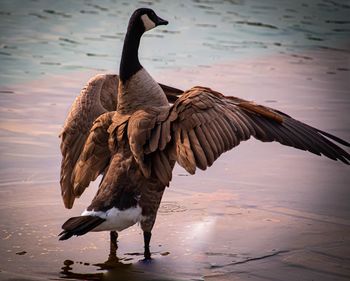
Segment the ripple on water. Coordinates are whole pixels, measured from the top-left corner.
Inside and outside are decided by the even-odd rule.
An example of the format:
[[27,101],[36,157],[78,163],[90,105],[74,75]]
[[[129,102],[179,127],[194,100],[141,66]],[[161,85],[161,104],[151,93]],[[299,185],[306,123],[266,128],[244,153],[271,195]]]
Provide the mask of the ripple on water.
[[66,13],[53,10],[49,9],[44,9],[43,12],[46,12],[44,13],[60,16],[66,18],[71,18],[72,16]]
[[72,44],[80,44],[80,43],[74,40],[68,38],[60,37],[59,36],[58,40],[66,42]]
[[87,3],[86,5],[96,9],[100,11],[108,11],[109,9],[105,7],[103,7],[99,5],[95,4]]
[[275,26],[270,24],[266,24],[261,22],[243,21],[235,21],[236,24],[239,24],[251,26],[267,28],[272,29],[277,29],[279,28]]
[[162,201],[158,212],[162,214],[168,214],[180,212],[184,212],[187,211],[187,208],[177,203],[179,202],[173,201]]

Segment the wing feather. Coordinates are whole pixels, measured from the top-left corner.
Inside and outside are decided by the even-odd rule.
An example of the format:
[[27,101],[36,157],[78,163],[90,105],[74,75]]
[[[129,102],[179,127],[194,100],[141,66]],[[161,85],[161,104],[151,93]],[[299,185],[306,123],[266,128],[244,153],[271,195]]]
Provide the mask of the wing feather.
[[189,138],[191,147],[190,147],[192,150],[196,160],[196,164],[200,169],[205,170],[208,165],[206,157],[201,145],[199,142],[197,137],[193,129],[191,129],[188,133]]
[[159,142],[159,148],[160,150],[164,150],[166,146],[171,139],[170,128],[170,121],[166,121],[161,124],[161,134]]
[[216,136],[216,138],[220,144],[220,155],[223,151],[224,153],[227,149],[226,139],[223,134],[221,134],[219,130],[219,126],[216,120],[214,119],[211,123],[211,127]]
[[330,159],[343,161],[349,165],[350,155],[346,151],[339,147],[337,143],[350,146],[348,142],[330,134],[314,128],[294,119],[282,112],[234,97],[226,97],[219,93],[203,87],[194,87],[183,94],[172,107],[171,111],[175,111],[179,117],[170,124],[173,128],[173,136],[181,135],[181,139],[175,137],[175,143],[177,150],[177,162],[193,175],[196,167],[204,170],[209,166],[224,152],[236,146],[242,141],[248,140],[252,136],[264,142],[278,141],[282,144],[311,152],[318,155],[324,155]]
[[195,133],[197,137],[206,157],[208,166],[211,166],[215,160],[214,152],[211,147],[209,143],[200,126],[197,126],[195,129]]
[[213,157],[214,161],[216,160],[219,155],[219,150],[216,144],[209,127],[205,127],[203,131],[203,129],[201,125],[200,127],[199,127],[201,131],[205,136],[205,137],[208,142],[210,146],[210,148],[213,153]]
[[161,153],[157,152],[158,153],[154,153],[153,158],[153,162],[152,160],[154,167],[155,175],[160,181],[163,185],[167,185],[168,181],[167,182],[168,177],[167,173],[161,158]]
[[186,131],[182,130],[181,130],[177,132],[176,143],[177,160],[181,166],[185,168],[190,174],[194,174],[196,169],[196,163],[195,159],[194,154],[191,148],[189,137]]
[[74,190],[75,197],[79,197],[89,185],[91,181],[94,181],[99,175],[103,173],[108,166],[111,156],[108,143],[109,137],[108,129],[112,122],[112,119],[115,112],[109,112],[102,115],[95,121],[93,126],[87,139],[82,152],[79,159],[76,164],[72,174],[72,179]]
[[162,126],[156,126],[152,131],[150,140],[149,141],[149,147],[148,151],[154,151],[159,147],[159,143],[161,132]]

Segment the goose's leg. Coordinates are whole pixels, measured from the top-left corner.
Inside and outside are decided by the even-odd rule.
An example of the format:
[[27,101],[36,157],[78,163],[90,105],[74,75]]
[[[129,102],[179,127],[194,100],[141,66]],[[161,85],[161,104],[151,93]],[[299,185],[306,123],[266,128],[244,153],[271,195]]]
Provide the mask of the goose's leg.
[[144,242],[144,260],[147,261],[151,260],[150,243],[151,238],[152,234],[151,234],[156,218],[158,209],[161,201],[165,186],[162,186],[155,190],[155,186],[151,186],[149,189],[145,189],[149,193],[143,193],[141,198],[146,206],[144,207],[142,212],[143,218],[141,221],[141,229],[143,230]]
[[143,232],[144,240],[144,256],[145,260],[149,260],[151,259],[150,244],[151,236],[152,236],[151,232],[145,231]]
[[110,234],[110,255],[108,256],[112,257],[116,257],[116,252],[118,247],[117,243],[118,233],[115,231],[111,231]]

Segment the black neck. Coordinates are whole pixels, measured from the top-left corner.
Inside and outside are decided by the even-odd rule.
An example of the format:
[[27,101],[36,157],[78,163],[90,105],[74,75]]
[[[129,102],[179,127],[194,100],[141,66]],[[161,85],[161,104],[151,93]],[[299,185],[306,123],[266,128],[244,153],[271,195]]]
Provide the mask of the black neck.
[[124,42],[119,72],[121,81],[124,83],[133,75],[142,68],[142,67],[139,61],[138,55],[138,51],[141,37],[144,31],[137,26],[131,26],[127,31]]

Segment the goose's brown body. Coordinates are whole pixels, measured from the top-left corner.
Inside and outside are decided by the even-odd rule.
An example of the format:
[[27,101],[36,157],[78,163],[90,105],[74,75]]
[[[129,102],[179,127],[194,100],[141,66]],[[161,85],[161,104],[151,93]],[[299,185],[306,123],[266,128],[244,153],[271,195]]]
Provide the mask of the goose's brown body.
[[[91,204],[87,209],[87,215],[89,211],[98,212],[105,212],[115,207],[121,211],[141,207],[141,216],[131,218],[130,223],[125,222],[129,226],[140,221],[143,231],[151,231],[164,190],[165,186],[158,178],[150,174],[144,174],[140,165],[133,155],[131,147],[129,136],[134,134],[135,129],[139,132],[143,130],[148,130],[152,128],[141,127],[134,122],[141,121],[148,125],[147,121],[150,116],[147,112],[141,116],[145,111],[157,114],[164,110],[169,111],[170,106],[165,94],[161,88],[143,68],[135,74],[127,84],[119,83],[118,100],[118,107],[116,111],[103,114],[97,119],[73,172],[73,180],[76,194],[81,194],[93,179],[105,170],[104,176],[97,193]],[[105,229],[101,226],[96,230],[118,230],[119,226],[114,229],[110,229],[110,223],[106,222],[109,228]],[[171,165],[174,166],[175,160]]]

